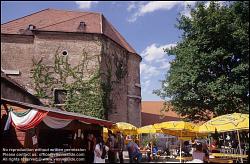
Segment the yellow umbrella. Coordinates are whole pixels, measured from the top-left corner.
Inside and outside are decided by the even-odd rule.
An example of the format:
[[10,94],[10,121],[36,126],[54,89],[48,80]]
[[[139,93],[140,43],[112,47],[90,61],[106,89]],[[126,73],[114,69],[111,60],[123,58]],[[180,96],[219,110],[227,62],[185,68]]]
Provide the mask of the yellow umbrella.
[[214,133],[216,128],[217,132],[224,132],[240,130],[249,129],[249,114],[233,113],[234,114],[229,114],[216,117],[205,123],[199,127],[199,132]]
[[108,136],[108,129],[104,127],[103,128],[103,139],[106,143]]
[[[215,131],[220,132],[237,131],[238,140],[239,142],[240,154],[242,154],[240,144],[239,130],[249,130],[249,114],[235,113],[231,114],[228,114],[216,117],[205,123],[199,127],[199,132],[215,133]],[[241,157],[241,162],[243,162],[243,161]]]
[[138,134],[145,133],[161,133],[162,132],[161,129],[157,129],[152,125],[148,125],[146,126],[145,126],[138,128],[137,132]]
[[199,132],[199,127],[195,124],[187,122],[181,121],[171,121],[167,122],[164,122],[156,124],[154,124],[154,127],[157,129],[161,129],[163,133],[165,133],[171,135],[181,137],[179,136],[186,137],[194,137],[200,135]]
[[118,122],[111,128],[114,132],[121,131],[123,134],[128,135],[136,135],[137,133],[137,127],[136,127],[133,125],[129,123],[123,122]]
[[[168,122],[164,122],[156,124],[154,124],[154,127],[158,129],[161,128],[162,132],[170,135],[177,136],[180,138],[178,139],[185,137],[193,137],[197,136],[199,132],[198,130],[199,130],[198,126],[192,123],[181,121],[170,121]],[[181,140],[180,143],[180,163],[181,161],[181,146]]]

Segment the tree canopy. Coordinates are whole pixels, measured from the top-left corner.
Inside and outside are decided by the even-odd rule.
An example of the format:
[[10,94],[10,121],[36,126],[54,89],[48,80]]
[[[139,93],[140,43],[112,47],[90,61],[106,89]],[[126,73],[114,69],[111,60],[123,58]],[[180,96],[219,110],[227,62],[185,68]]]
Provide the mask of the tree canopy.
[[153,92],[158,95],[163,99],[170,98],[175,111],[190,120],[194,121],[210,119],[206,113],[211,112],[216,116],[235,112],[248,113],[249,111],[249,48],[249,1],[238,1],[228,3],[224,5],[214,2],[210,2],[210,6],[206,6],[203,2],[198,2],[191,12],[191,17],[181,15],[178,19],[177,28],[183,31],[181,40],[176,47],[170,49],[166,49],[167,54],[176,56],[174,60],[171,64],[170,70],[166,73],[166,79],[162,81],[162,88]]

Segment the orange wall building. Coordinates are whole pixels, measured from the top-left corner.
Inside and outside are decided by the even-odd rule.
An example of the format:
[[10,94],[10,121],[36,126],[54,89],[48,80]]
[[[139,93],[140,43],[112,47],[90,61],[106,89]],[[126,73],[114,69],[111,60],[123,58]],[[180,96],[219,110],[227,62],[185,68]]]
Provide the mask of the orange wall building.
[[141,119],[141,126],[151,125],[152,124],[168,121],[179,121],[181,117],[178,114],[171,110],[172,108],[172,106],[169,106],[170,110],[167,112],[161,112],[161,110],[163,107],[163,101],[142,101]]

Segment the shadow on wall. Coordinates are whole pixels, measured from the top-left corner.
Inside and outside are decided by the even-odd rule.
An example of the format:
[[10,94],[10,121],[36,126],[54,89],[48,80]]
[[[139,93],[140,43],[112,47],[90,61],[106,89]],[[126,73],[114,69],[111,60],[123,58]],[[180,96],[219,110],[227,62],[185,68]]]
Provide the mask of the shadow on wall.
[[165,116],[165,117],[161,119],[161,116],[156,114],[152,114],[143,112],[141,112],[141,126],[151,125],[157,123],[168,121],[178,121],[181,119],[177,117]]

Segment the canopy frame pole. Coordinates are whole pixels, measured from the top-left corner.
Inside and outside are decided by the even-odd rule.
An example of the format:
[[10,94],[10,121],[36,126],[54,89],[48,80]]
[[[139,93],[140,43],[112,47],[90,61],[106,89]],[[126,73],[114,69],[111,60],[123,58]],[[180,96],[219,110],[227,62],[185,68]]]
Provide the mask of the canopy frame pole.
[[[241,155],[242,155],[241,145],[240,140],[239,131],[237,130],[238,143],[240,154]],[[241,163],[243,163],[243,158],[241,157]]]

